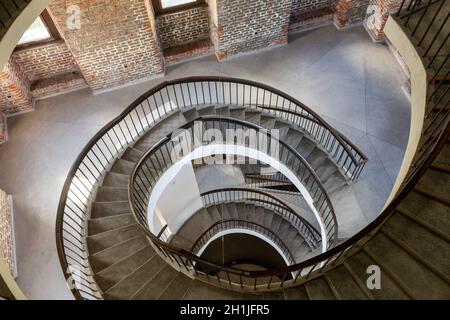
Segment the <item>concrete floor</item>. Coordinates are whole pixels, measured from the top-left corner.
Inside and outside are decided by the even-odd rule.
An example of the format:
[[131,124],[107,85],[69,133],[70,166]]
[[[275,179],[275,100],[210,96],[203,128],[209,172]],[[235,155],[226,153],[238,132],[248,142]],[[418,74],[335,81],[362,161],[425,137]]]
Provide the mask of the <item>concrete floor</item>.
[[[391,190],[402,160],[409,134],[410,112],[410,103],[401,90],[402,80],[402,70],[386,46],[372,43],[362,26],[339,31],[330,26],[294,36],[289,45],[219,63],[213,55],[168,68],[166,77],[94,96],[87,90],[76,92],[37,102],[36,111],[8,119],[9,141],[0,147],[0,187],[13,195],[17,238],[18,282],[26,295],[32,299],[71,299],[72,295],[65,286],[56,251],[54,231],[56,213],[60,194],[67,172],[81,150],[91,137],[142,93],[163,80],[194,75],[223,75],[254,80],[271,85],[293,96],[320,114],[364,151],[370,160],[352,192],[367,220],[372,220],[379,212]],[[372,197],[358,199],[358,190]]]

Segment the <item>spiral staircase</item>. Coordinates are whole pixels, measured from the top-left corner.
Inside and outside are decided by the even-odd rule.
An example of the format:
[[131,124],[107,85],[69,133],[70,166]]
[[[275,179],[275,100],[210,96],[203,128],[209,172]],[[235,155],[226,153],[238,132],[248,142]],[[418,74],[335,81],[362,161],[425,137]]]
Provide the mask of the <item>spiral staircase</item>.
[[[179,126],[193,118],[184,117],[177,111],[168,116],[124,152],[121,158],[114,163],[97,192],[88,227],[87,245],[89,252],[89,261],[102,297],[106,299],[187,299],[220,298],[253,299],[257,298],[358,299],[442,298],[448,288],[448,272],[444,257],[432,254],[432,249],[423,246],[422,239],[428,239],[427,243],[439,248],[436,252],[448,252],[446,230],[437,228],[445,226],[445,193],[437,194],[433,190],[433,177],[448,165],[449,158],[445,157],[450,146],[447,139],[440,157],[428,170],[413,190],[389,218],[373,239],[367,242],[362,250],[353,255],[338,267],[302,285],[272,290],[247,290],[254,285],[248,278],[234,281],[248,286],[243,292],[231,292],[222,284],[222,288],[206,283],[205,279],[193,279],[181,271],[167,265],[166,257],[158,254],[159,249],[153,247],[131,213],[128,194],[128,180],[136,164],[146,154],[141,150],[148,150]],[[230,219],[260,223],[279,235],[293,254],[295,263],[300,263],[312,256],[310,247],[295,227],[269,209],[241,199],[223,201],[229,197],[223,197],[217,205],[207,206],[192,216],[170,240],[171,244],[188,251],[206,230],[218,222]],[[365,285],[366,269],[368,265],[379,265],[383,272],[383,290],[369,291]],[[417,207],[417,202],[423,205],[427,200],[433,208],[439,208],[441,223],[432,225],[435,221]],[[209,115],[217,108],[201,106],[194,117]],[[420,287],[408,287],[418,281],[406,282],[405,277],[417,277],[417,273],[423,277]],[[159,164],[154,168],[147,168],[149,173],[158,177],[157,168],[165,169],[164,165]],[[331,190],[339,189],[343,179],[337,179],[336,185],[329,184]],[[239,119],[249,120],[243,107],[239,113]],[[262,275],[257,280],[269,283],[271,276]],[[247,110],[253,116],[261,116],[261,111]],[[441,186],[443,191],[448,189],[448,181],[444,180]],[[426,282],[431,290],[418,290]],[[274,121],[273,116],[262,115]],[[163,161],[164,157],[160,155],[158,160]],[[292,139],[298,143],[301,139]],[[425,195],[425,199],[416,199]],[[191,108],[187,113],[194,113]]]
[[[441,0],[431,3],[402,3],[397,14],[392,17],[412,40],[427,69],[427,100],[422,132],[411,163],[396,193],[376,219],[350,239],[338,242],[339,222],[335,212],[343,193],[360,174],[368,160],[359,149],[311,110],[293,98],[273,88],[250,81],[217,77],[195,77],[164,82],[149,91],[132,103],[126,110],[97,133],[84,149],[71,169],[63,189],[57,218],[56,239],[62,269],[76,299],[450,299],[450,135],[449,116],[450,94],[448,24],[450,1]],[[169,232],[170,226],[164,226],[159,230],[153,230],[147,218],[153,192],[169,169],[181,159],[173,159],[173,134],[183,130],[191,133],[199,121],[206,127],[219,129],[240,127],[271,139],[268,129],[279,129],[281,147],[279,160],[305,188],[309,196],[296,190],[298,201],[306,201],[321,223],[312,225],[287,199],[271,188],[275,185],[286,184],[283,180],[257,177],[259,182],[201,193],[203,208],[192,214],[176,232]],[[249,270],[216,264],[201,258],[197,253],[218,232],[229,228],[248,229],[271,238],[288,257],[289,265],[275,269]],[[367,266],[380,266],[382,289],[370,290],[367,285]],[[240,146],[249,147],[242,138]]]

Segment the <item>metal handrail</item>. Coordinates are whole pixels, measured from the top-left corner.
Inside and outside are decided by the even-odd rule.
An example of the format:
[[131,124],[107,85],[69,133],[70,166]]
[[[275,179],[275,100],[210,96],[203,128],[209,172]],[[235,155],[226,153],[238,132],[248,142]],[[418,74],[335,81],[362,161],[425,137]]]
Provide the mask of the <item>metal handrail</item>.
[[[350,141],[349,139],[333,128],[338,139],[341,143],[342,146],[347,146],[346,149],[351,160],[357,167],[361,167],[368,162],[368,158],[361,149]],[[300,114],[297,112],[289,110],[282,110],[269,106],[261,105],[256,106],[257,109],[268,110],[272,111],[278,115],[283,114],[281,115],[288,114],[285,117],[287,120],[295,123],[302,127],[302,122],[307,121],[320,125],[323,123],[313,116],[309,115]],[[332,153],[334,148],[330,145],[325,144],[324,146],[328,153]],[[350,175],[350,180],[354,180],[358,178],[362,170],[362,168],[358,173],[354,175]],[[333,159],[337,160],[336,159],[337,150],[336,149],[334,154]],[[348,149],[350,147],[351,151]],[[346,171],[344,166],[344,171]],[[315,137],[316,139],[319,137]],[[329,149],[331,146],[331,150]],[[341,160],[340,158],[338,162]]]
[[[136,165],[132,173],[130,181],[129,196],[135,215],[141,221],[143,226],[147,224],[146,210],[150,196],[150,191],[153,185],[164,171],[179,159],[173,159],[170,155],[169,145],[173,147],[172,134],[169,134],[147,151]],[[321,217],[326,232],[328,248],[335,242],[338,232],[338,228],[336,216],[330,199],[317,175],[306,160],[291,146],[280,140],[280,152],[282,159],[278,159],[282,163],[290,162],[289,168],[295,173],[301,182],[308,191],[314,201],[314,205]],[[189,122],[180,128],[194,132],[196,123],[202,123],[207,127],[222,130],[230,129],[234,125],[234,129],[243,128],[250,129],[267,137],[266,141],[272,141],[273,136],[265,129],[252,123],[227,117],[203,116]],[[189,135],[192,139],[195,133]],[[285,162],[282,160],[285,155]],[[195,145],[193,141],[191,145]],[[151,174],[147,172],[151,170]]]
[[286,186],[290,187],[294,191],[298,191],[295,186],[291,181],[280,172],[274,173],[248,173],[244,174],[245,185],[248,187],[268,188],[276,186]]
[[[170,134],[163,138],[143,155],[134,168],[129,183],[129,198],[131,202],[131,209],[141,227],[154,244],[156,249],[162,256],[167,255],[167,261],[173,264],[185,272],[190,274],[195,271],[197,278],[201,271],[188,267],[200,263],[204,265],[205,261],[192,254],[186,255],[186,251],[169,244],[157,238],[150,229],[147,222],[147,211],[152,189],[163,173],[175,163],[179,161],[182,156],[173,158],[170,147],[174,148],[173,135]],[[297,151],[283,141],[279,141],[281,155],[287,158],[279,160],[282,164],[291,162],[290,169],[294,171],[314,200],[314,204],[322,218],[329,246],[337,239],[337,220],[330,200],[316,173]],[[180,128],[188,132],[178,131],[178,134],[191,138],[186,141],[188,145],[195,145],[193,140],[195,125],[201,123],[207,128],[212,128],[220,130],[246,128],[267,136],[266,141],[272,141],[272,136],[269,131],[252,123],[227,117],[203,116],[191,121]],[[220,272],[236,274],[240,274],[243,270],[225,271],[221,266],[208,262],[208,267]],[[274,276],[280,272],[277,268],[272,270]],[[182,260],[183,264],[177,261]],[[224,279],[219,278],[219,282]]]
[[193,254],[198,254],[202,247],[204,247],[208,242],[211,239],[219,232],[232,229],[244,229],[253,231],[266,237],[273,241],[278,248],[282,251],[284,256],[289,260],[289,264],[295,264],[295,258],[290,250],[280,238],[273,231],[266,227],[260,224],[250,221],[239,219],[225,219],[216,222],[201,234],[192,246],[190,250]]
[[[100,184],[107,170],[125,149],[134,143],[147,131],[171,113],[197,105],[212,104],[223,104],[237,106],[256,107],[261,102],[266,105],[269,103],[282,111],[295,110],[300,114],[321,120],[318,122],[304,121],[302,130],[313,136],[321,137],[321,141],[338,150],[343,159],[352,159],[348,152],[348,146],[340,146],[342,140],[333,128],[332,128],[314,112],[296,100],[278,90],[252,81],[221,77],[191,77],[163,82],[143,94],[114,119],[97,132],[83,149],[68,172],[59,201],[55,232],[58,255],[65,278],[71,281],[71,290],[76,299],[101,299],[101,292],[95,282],[88,258],[89,253],[86,245],[87,225],[92,201],[94,200],[96,189]],[[350,169],[356,177],[362,170],[361,166]],[[74,277],[79,281],[73,281]]]
[[[449,123],[450,117],[447,117],[447,121],[444,125],[434,146],[428,154],[426,161],[422,162],[418,168],[410,171],[407,179],[408,183],[404,184],[398,195],[375,220],[355,235],[343,243],[334,247],[326,252],[307,260],[290,266],[268,270],[260,271],[246,271],[235,268],[221,267],[219,268],[221,272],[237,276],[242,280],[242,277],[250,278],[254,280],[255,286],[246,286],[241,283],[238,286],[230,280],[230,276],[228,275],[228,279],[217,279],[217,284],[222,285],[231,289],[269,290],[274,288],[287,287],[300,284],[316,276],[329,269],[333,268],[341,261],[357,252],[364,244],[376,234],[378,230],[391,215],[402,201],[411,191],[437,155],[438,155],[443,146],[450,136],[450,127]],[[218,266],[195,256],[193,254],[183,250],[177,252],[176,248],[169,246],[165,251],[163,248],[164,244],[160,242],[155,245],[163,253],[169,261],[175,261],[179,267],[184,267],[188,271],[194,270],[196,276],[200,278],[201,274],[197,271],[187,265],[193,266],[194,262],[209,268],[217,268]],[[270,278],[270,283],[258,284],[256,280],[264,278]],[[288,275],[294,272],[296,273],[296,277],[288,282],[284,281]],[[207,276],[198,279],[210,282],[211,279]],[[271,281],[275,278],[282,279],[277,283]],[[177,256],[178,252],[182,254]]]
[[258,203],[267,204],[270,209],[274,210],[294,227],[298,230],[301,235],[312,249],[315,249],[319,244],[322,238],[318,230],[302,217],[290,206],[285,202],[276,196],[262,190],[250,188],[229,187],[231,188],[225,188],[210,190],[200,194],[204,206],[208,206],[225,202],[246,200]]

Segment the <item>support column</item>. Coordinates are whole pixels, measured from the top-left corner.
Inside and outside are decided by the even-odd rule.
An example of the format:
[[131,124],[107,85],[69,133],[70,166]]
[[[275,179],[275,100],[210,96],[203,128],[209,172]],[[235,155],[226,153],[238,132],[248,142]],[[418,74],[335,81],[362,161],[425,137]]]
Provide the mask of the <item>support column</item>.
[[0,144],[6,142],[7,138],[7,132],[6,121],[6,117],[2,114],[0,112]]
[[334,22],[335,26],[339,29],[345,28],[362,22],[366,16],[367,8],[369,4],[369,0],[337,0],[334,5],[335,11]]
[[17,277],[17,272],[15,248],[14,229],[12,203],[11,197],[4,191],[0,188],[0,259],[6,262],[10,272],[13,277]]
[[292,0],[266,0],[252,1],[230,0],[210,0],[209,5],[212,36],[216,51],[216,55],[219,60],[225,60],[236,55],[279,45],[286,44],[288,40],[288,32],[290,13],[292,4]]
[[10,60],[5,66],[0,74],[0,112],[4,115],[10,115],[27,111],[32,110],[33,106],[30,90],[30,83],[18,65],[14,60]]
[[384,42],[384,28],[389,15],[396,12],[401,4],[401,0],[370,0],[370,2],[364,22],[364,26],[374,42]]
[[99,91],[129,84],[135,82],[152,78],[156,75],[163,73],[164,69],[161,48],[156,33],[156,26],[153,9],[149,0],[98,0],[94,1],[88,0],[72,1],[69,7],[66,0],[53,0],[50,6],[50,10],[86,80],[89,86],[95,91]]

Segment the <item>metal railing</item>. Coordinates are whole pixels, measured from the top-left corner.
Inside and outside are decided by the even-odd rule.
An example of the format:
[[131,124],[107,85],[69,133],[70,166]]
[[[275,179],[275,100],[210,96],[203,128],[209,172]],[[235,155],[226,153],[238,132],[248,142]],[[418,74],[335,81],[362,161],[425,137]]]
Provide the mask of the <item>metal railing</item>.
[[[269,131],[254,124],[233,118],[210,116],[204,116],[196,119],[184,125],[174,134],[170,134],[162,139],[144,154],[132,172],[129,187],[129,196],[132,211],[138,222],[152,242],[157,252],[166,257],[166,261],[172,264],[177,268],[191,276],[209,279],[209,275],[200,270],[214,270],[219,283],[228,283],[232,286],[239,286],[245,272],[241,270],[232,268],[224,269],[223,267],[204,260],[189,252],[169,244],[154,235],[160,231],[150,229],[148,222],[148,215],[154,215],[148,211],[152,190],[160,178],[169,168],[199,147],[219,143],[214,139],[202,140],[212,128],[223,137],[227,136],[228,130],[232,130],[236,136],[231,140],[220,141],[220,143],[253,148],[261,152],[273,154],[272,150],[275,146],[277,152],[277,160],[289,168],[298,178],[313,200],[313,205],[322,220],[327,241],[327,249],[331,247],[336,240],[338,228],[335,214],[330,200],[315,172],[296,150],[282,141],[275,140]],[[269,286],[273,279],[278,277],[279,270],[274,269],[266,272],[273,272],[272,276],[255,277],[254,281],[255,287],[268,285],[263,281],[270,281]],[[245,139],[250,136],[259,137],[255,141],[263,141],[267,143],[253,145],[252,139]],[[295,269],[285,273],[282,283],[289,278],[291,273],[298,273]],[[181,140],[188,147],[186,151],[178,148]],[[240,275],[238,284],[231,281],[236,274]],[[296,217],[291,211],[287,217]],[[194,266],[200,265],[203,267],[195,269]],[[223,155],[219,147],[218,154]]]
[[[147,210],[152,188],[164,172],[175,163],[198,147],[219,143],[215,140],[211,141],[207,139],[202,141],[203,137],[207,136],[208,132],[213,129],[224,138],[231,129],[234,133],[236,139],[222,141],[223,145],[241,146],[246,147],[265,153],[273,153],[274,148],[278,152],[273,154],[278,162],[285,165],[297,177],[309,194],[313,201],[312,205],[321,219],[326,238],[327,249],[331,247],[335,241],[338,233],[337,221],[332,204],[320,180],[312,168],[294,148],[272,136],[270,132],[254,124],[231,118],[211,116],[204,116],[190,122],[183,126],[181,131],[174,135],[170,134],[149,150],[140,160],[134,170],[131,177],[129,198],[132,206],[132,210],[143,227],[148,229],[147,218]],[[189,146],[184,152],[179,147],[180,137],[184,146]],[[257,140],[245,139],[250,136],[257,137]]]
[[[244,106],[257,108],[261,103],[268,106],[269,102],[274,109],[279,109],[282,114],[288,110],[295,111],[318,121],[312,126],[310,121],[305,122],[304,132],[322,131],[326,141],[333,143],[343,156],[348,153],[344,158],[355,158],[351,155],[357,149],[311,110],[296,100],[280,91],[256,82],[222,77],[191,77],[164,82],[156,86],[137,99],[119,115],[100,130],[89,142],[81,152],[68,173],[61,195],[58,208],[55,231],[58,254],[65,278],[70,282],[71,291],[77,299],[101,299],[101,293],[95,281],[88,258],[89,254],[86,243],[87,227],[92,202],[95,198],[96,190],[101,183],[107,171],[128,146],[133,144],[152,127],[174,112],[197,105],[212,104],[224,104],[232,106]],[[362,167],[358,167],[356,173],[361,171]]]
[[[201,234],[192,247],[190,251],[194,254],[199,254],[200,250],[206,246],[210,240],[214,238],[218,233],[229,230],[236,229],[241,229],[253,231],[272,241],[282,253],[284,257],[288,260],[288,265],[296,264],[295,258],[289,249],[281,239],[272,231],[268,228],[260,224],[254,222],[237,219],[223,219],[225,220],[218,221]],[[207,271],[203,270],[203,272],[221,272],[217,269],[213,269]]]
[[[282,268],[264,271],[246,271],[234,268],[220,267],[197,257],[189,252],[177,249],[157,242],[153,242],[169,263],[175,264],[180,269],[186,272],[191,272],[197,279],[233,290],[258,291],[265,291],[299,285],[324,273],[334,268],[361,249],[367,241],[373,237],[411,191],[439,153],[443,146],[450,136],[450,117],[447,117],[447,121],[441,128],[439,137],[435,146],[426,156],[426,161],[422,162],[417,169],[414,165],[397,196],[375,220],[355,235],[343,243],[323,253],[303,262]],[[197,270],[209,270],[206,274]]]
[[258,189],[242,188],[224,188],[207,191],[201,194],[202,203],[205,207],[228,202],[237,202],[242,201],[251,202],[265,207],[277,214],[292,225],[306,241],[311,249],[315,249],[319,246],[321,239],[321,235],[314,227],[287,204],[276,196]]
[[274,108],[273,106],[261,104],[256,105],[256,108],[273,114],[290,122],[294,123],[317,142],[327,153],[330,157],[343,172],[348,180],[353,181],[358,178],[368,160],[364,153],[360,149],[341,134],[337,132],[332,132],[329,127],[323,125],[323,123],[316,115],[306,113],[303,110],[299,111],[296,106],[289,103],[287,107],[283,104],[282,108]]
[[272,188],[283,187],[291,191],[298,191],[297,189],[287,177],[280,172],[274,173],[250,173],[244,174],[245,184],[247,187],[262,188]]

